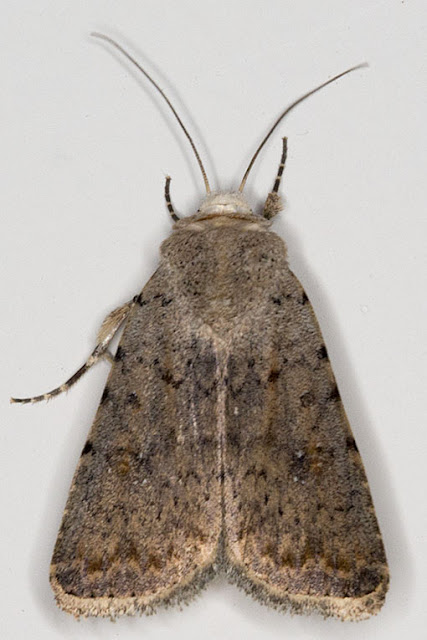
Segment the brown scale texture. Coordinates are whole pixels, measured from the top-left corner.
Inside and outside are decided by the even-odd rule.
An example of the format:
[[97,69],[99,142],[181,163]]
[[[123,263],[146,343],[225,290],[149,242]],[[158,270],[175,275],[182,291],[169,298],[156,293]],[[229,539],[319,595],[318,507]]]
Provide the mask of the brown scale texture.
[[344,619],[361,619],[377,612],[383,603],[388,582],[386,558],[362,462],[348,424],[317,321],[304,290],[288,267],[283,241],[268,229],[270,223],[251,214],[195,216],[178,222],[172,235],[162,245],[161,265],[141,293],[127,321],[114,364],[72,484],[52,561],[51,580],[59,605],[75,615],[119,615],[153,610],[156,605],[187,601],[219,570],[265,604],[299,613],[314,611]]

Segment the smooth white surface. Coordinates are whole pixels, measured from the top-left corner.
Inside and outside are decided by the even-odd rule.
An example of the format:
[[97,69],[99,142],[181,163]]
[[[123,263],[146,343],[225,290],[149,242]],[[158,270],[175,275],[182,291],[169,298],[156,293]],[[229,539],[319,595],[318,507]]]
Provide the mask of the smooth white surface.
[[[3,5],[0,27],[1,128],[1,346],[1,566],[0,631],[2,638],[65,639],[253,638],[422,640],[427,637],[426,441],[427,301],[426,130],[425,3],[421,0],[194,1],[27,0]],[[391,587],[385,607],[378,617],[358,624],[279,614],[261,606],[219,579],[190,606],[135,619],[76,621],[56,608],[48,582],[48,567],[71,478],[97,406],[109,366],[101,364],[67,395],[37,406],[9,406],[8,396],[42,393],[63,382],[87,358],[104,315],[140,290],[156,266],[159,246],[171,227],[163,201],[163,176],[172,174],[172,198],[179,213],[191,214],[203,195],[203,184],[188,145],[169,112],[144,79],[108,47],[87,36],[94,29],[119,39],[153,74],[170,96],[195,138],[214,186],[235,189],[258,142],[285,105],[330,76],[366,59],[371,68],[355,72],[305,102],[285,121],[258,161],[248,183],[247,194],[255,208],[261,205],[273,183],[283,134],[289,137],[289,155],[283,183],[287,206],[274,227],[288,243],[291,265],[305,286],[320,321],[354,432],[365,463],[391,566]]]

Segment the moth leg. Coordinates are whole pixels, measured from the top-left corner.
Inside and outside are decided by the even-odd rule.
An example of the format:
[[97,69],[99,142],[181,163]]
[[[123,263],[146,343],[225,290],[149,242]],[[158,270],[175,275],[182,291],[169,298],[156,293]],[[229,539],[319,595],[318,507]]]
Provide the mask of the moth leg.
[[170,197],[170,186],[171,178],[172,177],[168,176],[166,178],[164,194],[167,207],[173,221],[176,222],[180,219],[178,215],[175,213]]
[[97,336],[97,343],[95,348],[85,363],[64,383],[60,386],[44,394],[38,396],[26,398],[10,398],[11,403],[33,403],[52,398],[67,390],[74,384],[97,362],[104,357],[113,363],[114,357],[108,349],[110,343],[117,331],[128,315],[135,303],[134,299],[111,312],[105,319],[102,324]]
[[281,211],[283,207],[280,197],[278,193],[287,155],[287,139],[285,136],[283,139],[282,154],[275,182],[272,191],[268,195],[263,209],[262,216],[267,219],[271,219]]
[[112,365],[115,361],[115,358],[111,351],[107,350],[104,355],[105,359],[109,361]]

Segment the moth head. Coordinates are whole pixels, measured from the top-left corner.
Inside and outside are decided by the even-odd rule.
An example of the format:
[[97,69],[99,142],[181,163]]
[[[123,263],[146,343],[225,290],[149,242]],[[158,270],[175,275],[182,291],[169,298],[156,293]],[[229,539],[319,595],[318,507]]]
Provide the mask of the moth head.
[[257,230],[266,229],[270,226],[271,221],[262,217],[258,214],[254,213],[245,196],[240,192],[218,192],[214,193],[209,193],[202,201],[199,208],[195,214],[178,219],[173,228],[181,230],[185,228],[192,231],[203,231],[215,227],[231,227],[242,224],[248,228]]
[[248,215],[252,216],[253,212],[247,200],[243,194],[239,192],[225,192],[221,193],[211,193],[206,196],[199,207],[198,213],[200,216],[211,215],[217,215],[240,214],[244,216]]

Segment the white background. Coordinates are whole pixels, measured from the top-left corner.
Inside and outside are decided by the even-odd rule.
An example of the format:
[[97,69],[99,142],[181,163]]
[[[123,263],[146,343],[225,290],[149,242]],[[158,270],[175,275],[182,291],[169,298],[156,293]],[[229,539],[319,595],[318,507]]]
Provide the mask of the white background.
[[[426,107],[425,37],[427,10],[423,0],[174,1],[27,0],[3,5],[0,26],[1,132],[1,374],[0,387],[1,561],[0,633],[2,638],[131,639],[185,638],[420,639],[427,638],[426,425],[427,322]],[[117,621],[94,619],[78,621],[57,609],[48,582],[49,562],[71,478],[102,392],[109,366],[100,363],[72,391],[46,405],[10,406],[8,396],[39,394],[61,383],[81,365],[93,347],[96,331],[106,313],[138,292],[157,265],[159,245],[171,230],[162,195],[165,174],[171,173],[174,205],[183,214],[193,213],[203,195],[203,184],[189,146],[159,96],[115,52],[87,35],[95,29],[117,38],[151,71],[172,99],[195,138],[215,188],[235,188],[257,143],[285,105],[306,91],[352,65],[368,60],[370,68],[355,72],[306,101],[282,125],[261,156],[248,182],[247,195],[258,208],[274,181],[283,134],[289,136],[289,156],[283,184],[287,207],[274,227],[288,244],[291,265],[305,286],[320,321],[349,417],[367,470],[391,568],[391,586],[385,607],[376,618],[357,624],[311,617],[292,617],[264,608],[222,580],[215,581],[190,607]]]

